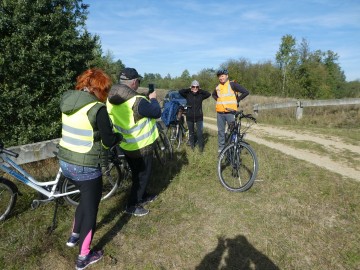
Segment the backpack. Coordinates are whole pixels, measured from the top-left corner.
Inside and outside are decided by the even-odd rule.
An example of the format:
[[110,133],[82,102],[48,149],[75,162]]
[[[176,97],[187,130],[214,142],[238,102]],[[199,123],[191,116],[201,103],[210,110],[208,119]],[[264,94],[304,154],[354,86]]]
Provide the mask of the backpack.
[[161,118],[165,125],[166,126],[168,127],[172,121],[173,122],[176,121],[176,117],[180,104],[178,101],[170,101],[166,103],[165,103],[162,114],[161,113]]

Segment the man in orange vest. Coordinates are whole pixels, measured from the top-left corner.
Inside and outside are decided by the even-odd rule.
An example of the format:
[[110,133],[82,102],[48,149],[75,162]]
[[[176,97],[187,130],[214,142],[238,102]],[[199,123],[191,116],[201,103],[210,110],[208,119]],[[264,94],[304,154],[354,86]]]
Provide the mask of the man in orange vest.
[[228,126],[232,125],[235,120],[234,115],[230,113],[227,109],[228,108],[235,110],[237,110],[239,105],[240,100],[244,99],[249,93],[246,89],[237,83],[233,81],[229,81],[228,74],[228,70],[222,69],[217,71],[217,75],[219,80],[219,84],[218,85],[212,94],[212,96],[216,101],[217,122],[218,132],[218,152],[221,152],[225,145],[225,127],[227,122]]

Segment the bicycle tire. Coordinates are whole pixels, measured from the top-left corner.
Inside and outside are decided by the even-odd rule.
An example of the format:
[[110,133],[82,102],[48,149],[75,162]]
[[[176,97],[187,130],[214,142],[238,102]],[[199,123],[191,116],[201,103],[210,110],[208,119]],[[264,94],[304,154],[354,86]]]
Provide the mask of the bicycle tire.
[[0,221],[2,221],[6,219],[7,218],[14,207],[16,203],[17,197],[17,190],[15,184],[8,180],[4,178],[0,178]]
[[[103,169],[103,174],[102,179],[103,181],[102,196],[101,200],[105,200],[113,195],[119,186],[121,178],[121,170],[119,165],[111,162],[107,167]],[[63,177],[61,189],[61,193],[69,192],[77,189],[74,183],[66,177],[62,176]],[[80,201],[81,193],[77,193],[65,196],[64,195],[64,200],[71,205],[76,206],[78,205]]]
[[182,128],[179,124],[178,126],[178,130],[177,143],[177,149],[179,149],[183,141],[183,133]]
[[172,146],[172,148],[177,149],[180,147],[181,142],[179,139],[180,129],[179,125],[172,124],[167,128],[166,133],[166,134]]
[[237,144],[233,143],[225,147],[219,156],[217,169],[218,175],[220,182],[227,190],[237,192],[242,192],[246,191],[252,187],[256,178],[259,166],[257,158],[255,152],[250,145],[244,142],[238,142]]
[[168,161],[172,159],[173,149],[172,151],[172,146],[170,142],[170,141],[166,135],[166,133],[159,129],[159,136],[155,142],[154,145],[154,152],[155,156],[159,162],[159,163],[163,165],[167,163]]

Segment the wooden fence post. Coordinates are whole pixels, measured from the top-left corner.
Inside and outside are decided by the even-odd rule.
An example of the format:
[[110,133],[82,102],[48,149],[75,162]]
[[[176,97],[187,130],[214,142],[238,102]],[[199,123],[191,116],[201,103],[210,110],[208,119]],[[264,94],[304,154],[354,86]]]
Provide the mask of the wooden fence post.
[[303,110],[302,103],[301,101],[297,101],[296,112],[296,119],[299,120],[303,117]]
[[258,114],[258,106],[260,105],[256,104],[254,105],[253,106],[253,110],[256,117]]

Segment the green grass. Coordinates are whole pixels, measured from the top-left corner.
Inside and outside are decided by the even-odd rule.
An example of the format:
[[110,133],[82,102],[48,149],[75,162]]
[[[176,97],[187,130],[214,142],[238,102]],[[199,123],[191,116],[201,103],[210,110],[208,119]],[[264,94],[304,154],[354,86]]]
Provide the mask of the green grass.
[[[98,229],[93,242],[94,246],[105,249],[105,258],[90,269],[356,269],[360,267],[360,225],[358,221],[360,212],[360,187],[358,183],[312,165],[284,155],[271,149],[252,143],[261,164],[257,180],[250,190],[244,193],[234,193],[226,191],[221,185],[216,174],[216,137],[214,133],[206,133],[207,140],[204,154],[185,148],[176,153],[174,160],[166,169],[156,166],[151,184],[151,190],[160,193],[159,199],[149,205],[150,214],[144,217],[130,217],[122,212],[128,192],[120,192],[110,199],[101,203],[98,219]],[[74,211],[73,207],[65,205],[59,209],[58,226],[51,235],[47,235],[47,228],[51,223],[54,204],[45,205],[36,210],[30,210],[29,204],[36,194],[19,184],[20,190],[24,193],[12,216],[0,225],[1,249],[0,269],[73,269],[77,248],[72,249],[65,246],[71,227]],[[46,166],[37,166],[40,175],[42,170],[49,170],[50,164]]]
[[[217,146],[216,133],[207,131],[205,150],[203,154],[184,147],[176,153],[173,161],[167,167],[155,166],[150,189],[160,194],[159,199],[149,205],[150,214],[144,217],[131,217],[123,213],[128,191],[119,192],[108,200],[101,203],[98,218],[98,228],[92,246],[105,249],[105,255],[103,260],[93,265],[90,269],[195,269],[199,270],[220,269],[360,269],[360,184],[303,161],[298,160],[267,147],[251,143],[258,156],[260,168],[256,182],[250,190],[244,193],[231,193],[221,186],[216,174]],[[30,203],[38,195],[22,184],[16,183],[22,193],[11,217],[0,225],[0,269],[73,269],[78,248],[67,248],[65,244],[70,232],[75,208],[64,204],[59,208],[57,229],[51,234],[47,233],[52,221],[54,204],[46,204],[35,210],[30,210]],[[354,114],[355,120],[347,115],[346,110],[340,108],[332,114],[349,120],[346,128],[330,122],[337,117],[326,115],[311,116],[304,110],[307,121],[297,122],[291,112],[272,112],[258,115],[259,123],[274,124],[301,131],[313,131],[323,134],[339,136],[346,142],[360,144],[358,115]],[[56,159],[25,166],[44,180],[55,174],[57,167]],[[269,102],[275,100],[258,97],[249,97],[242,104],[244,111],[251,113],[252,104]],[[206,116],[215,117],[214,102],[210,97],[203,105]],[[354,162],[358,159],[345,151],[340,158]],[[314,145],[300,142],[292,146],[305,149],[314,148]],[[316,152],[327,154],[326,149],[316,146]],[[166,91],[157,91],[160,101]]]

